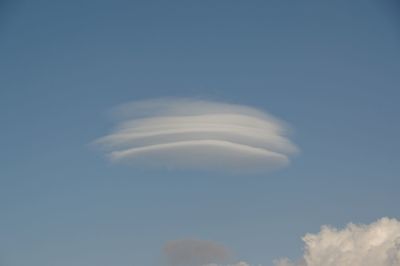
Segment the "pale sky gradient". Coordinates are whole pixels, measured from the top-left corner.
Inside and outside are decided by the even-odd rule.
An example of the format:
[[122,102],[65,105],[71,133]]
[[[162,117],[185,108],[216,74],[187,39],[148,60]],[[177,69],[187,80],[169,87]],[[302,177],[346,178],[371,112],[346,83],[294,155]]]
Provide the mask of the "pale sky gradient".
[[[369,224],[383,217],[400,218],[400,155],[400,104],[400,33],[399,6],[392,0],[291,1],[287,0],[257,1],[196,1],[58,0],[22,1],[16,0],[0,2],[0,265],[9,266],[133,266],[161,266],[164,243],[180,239],[198,239],[227,245],[235,258],[257,265],[270,266],[273,260],[281,257],[298,258],[302,256],[301,237],[307,233],[318,233],[321,225],[328,224],[341,228],[350,222]],[[108,134],[115,124],[109,110],[121,104],[162,97],[199,97],[206,100],[239,104],[266,111],[291,126],[290,138],[301,150],[286,167],[274,172],[232,176],[227,173],[205,173],[193,170],[165,171],[111,163],[91,145],[93,141]]]

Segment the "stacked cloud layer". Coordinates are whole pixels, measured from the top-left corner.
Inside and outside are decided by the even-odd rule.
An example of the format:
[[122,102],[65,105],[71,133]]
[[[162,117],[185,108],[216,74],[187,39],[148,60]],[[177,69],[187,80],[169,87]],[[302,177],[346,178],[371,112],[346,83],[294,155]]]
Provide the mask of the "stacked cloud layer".
[[131,103],[120,107],[116,111],[119,121],[115,129],[112,133],[97,140],[96,143],[104,148],[113,161],[128,161],[140,164],[144,163],[172,168],[183,168],[249,170],[270,169],[283,166],[288,163],[290,155],[296,152],[296,148],[286,136],[286,127],[277,119],[262,111],[246,106],[190,99],[158,99]]

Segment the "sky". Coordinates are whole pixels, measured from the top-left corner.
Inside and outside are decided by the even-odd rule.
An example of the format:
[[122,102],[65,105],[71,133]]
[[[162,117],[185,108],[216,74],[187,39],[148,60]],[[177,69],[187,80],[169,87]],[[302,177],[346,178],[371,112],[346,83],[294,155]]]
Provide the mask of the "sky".
[[[120,265],[179,266],[174,256],[181,258],[187,255],[179,246],[194,247],[202,252],[199,260],[214,258],[223,261],[227,255],[234,262],[243,261],[252,265],[270,266],[275,259],[287,258],[294,262],[308,250],[313,255],[312,242],[327,239],[323,225],[339,228],[328,239],[342,232],[361,239],[380,226],[398,234],[396,219],[400,219],[400,155],[400,104],[400,37],[399,4],[392,0],[284,1],[148,1],[102,0],[38,1],[0,1],[0,266],[7,266],[92,266]],[[285,126],[285,133],[269,133],[291,143],[298,152],[283,152],[288,164],[277,169],[247,173],[225,170],[235,165],[224,149],[220,158],[228,164],[218,171],[209,168],[208,163],[192,169],[114,162],[97,143],[99,139],[119,133],[118,124],[144,118],[144,126],[153,126],[152,119],[160,115],[152,109],[144,116],[116,118],[113,111],[129,103],[139,104],[147,101],[173,104],[162,110],[161,115],[205,115],[204,124],[224,106],[230,106],[231,126],[242,123],[237,114],[260,118],[259,114],[275,117],[277,121],[262,117],[268,125]],[[163,118],[157,121],[176,127],[181,126],[181,120],[168,121]],[[202,106],[195,112],[191,103],[200,99]],[[202,144],[205,155],[216,154]],[[362,230],[348,223],[367,225]],[[320,266],[317,259],[306,266]],[[173,163],[181,162],[179,157],[171,156]],[[152,153],[147,161],[158,161]],[[278,265],[295,265],[287,261]],[[130,129],[137,130],[135,123]]]

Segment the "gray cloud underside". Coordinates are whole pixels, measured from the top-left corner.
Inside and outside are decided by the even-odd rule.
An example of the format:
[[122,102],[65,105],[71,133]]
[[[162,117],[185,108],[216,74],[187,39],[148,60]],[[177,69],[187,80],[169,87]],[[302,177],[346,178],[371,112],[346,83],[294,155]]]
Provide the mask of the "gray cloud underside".
[[194,239],[183,239],[181,240],[176,240],[170,241],[166,243],[163,249],[166,260],[167,265],[172,266],[197,266],[210,265],[216,263],[222,263],[227,260],[231,256],[231,252],[224,246],[214,242],[210,241]]

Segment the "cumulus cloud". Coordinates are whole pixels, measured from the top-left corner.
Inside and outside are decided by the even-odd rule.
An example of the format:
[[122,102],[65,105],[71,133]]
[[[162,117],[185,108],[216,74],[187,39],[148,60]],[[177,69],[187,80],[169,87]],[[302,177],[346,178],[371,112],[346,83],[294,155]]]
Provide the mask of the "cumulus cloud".
[[182,240],[178,240],[170,241],[166,243],[163,250],[167,261],[167,264],[171,266],[196,266],[217,265],[226,262],[231,256],[231,252],[227,248],[220,244],[211,241],[191,239],[184,239]]
[[263,111],[248,106],[190,99],[157,99],[130,103],[117,108],[116,115],[118,122],[115,128],[110,134],[98,139],[95,143],[105,149],[111,160],[116,161],[125,161],[142,165],[162,166],[170,168],[183,168],[247,170],[253,170],[270,169],[285,166],[289,161],[289,156],[296,152],[296,147],[287,137],[287,129],[284,123]]
[[400,221],[395,219],[383,218],[376,222],[368,225],[349,224],[346,228],[339,230],[335,228],[327,226],[323,226],[318,234],[306,234],[303,238],[305,252],[303,257],[300,262],[292,262],[288,259],[283,259],[276,262],[275,266],[400,266]]

